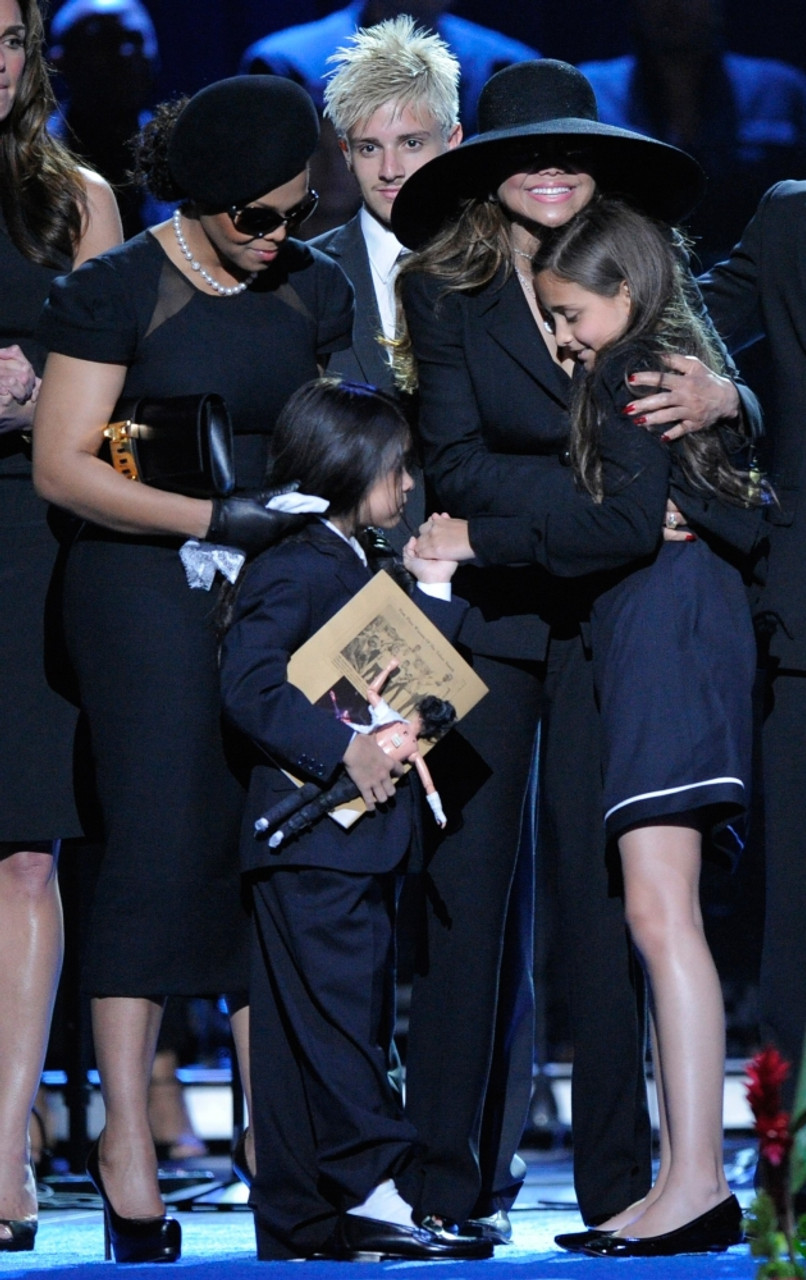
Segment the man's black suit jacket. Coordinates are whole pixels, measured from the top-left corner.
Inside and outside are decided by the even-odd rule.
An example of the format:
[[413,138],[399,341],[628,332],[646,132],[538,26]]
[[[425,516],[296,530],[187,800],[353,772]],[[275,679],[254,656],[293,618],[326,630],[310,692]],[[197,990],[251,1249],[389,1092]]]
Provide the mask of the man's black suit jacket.
[[355,296],[355,309],[352,346],[345,351],[334,353],[328,364],[328,373],[338,374],[347,379],[367,383],[387,391],[394,390],[392,372],[388,357],[378,340],[382,327],[365,240],[361,231],[360,212],[344,225],[324,233],[310,243],[336,261],[353,285]]
[[717,265],[699,283],[716,327],[731,350],[735,352],[766,335],[772,369],[772,403],[766,407],[765,461],[781,507],[769,509],[770,558],[767,579],[760,606],[775,627],[769,648],[783,667],[806,671],[806,504],[803,497],[806,462],[806,181],[785,181],[766,192],[754,216],[728,260]]
[[[311,704],[303,693],[285,679],[289,657],[369,581],[370,574],[350,545],[319,521],[313,522],[297,535],[264,552],[250,565],[238,597],[234,619],[222,645],[221,668],[223,700],[227,716],[255,744],[261,755],[251,774],[242,835],[242,864],[245,870],[286,865],[322,866],[345,871],[381,873],[396,867],[406,853],[412,831],[413,813],[409,784],[399,786],[395,800],[345,831],[329,817],[276,851],[252,835],[255,820],[294,788],[279,766],[286,767],[300,778],[323,784],[333,781],[353,732],[323,708]],[[416,589],[415,603],[452,640],[468,607],[463,600],[441,601]]]

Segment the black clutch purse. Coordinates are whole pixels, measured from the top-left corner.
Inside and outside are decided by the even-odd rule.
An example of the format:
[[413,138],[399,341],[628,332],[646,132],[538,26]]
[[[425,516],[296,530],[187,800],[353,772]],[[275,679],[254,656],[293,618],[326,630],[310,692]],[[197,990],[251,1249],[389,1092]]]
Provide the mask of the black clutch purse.
[[216,394],[206,394],[159,398],[143,397],[120,400],[115,410],[115,419],[105,429],[102,453],[118,472],[131,479],[168,491],[201,498],[228,497],[235,489],[232,426],[224,400]]

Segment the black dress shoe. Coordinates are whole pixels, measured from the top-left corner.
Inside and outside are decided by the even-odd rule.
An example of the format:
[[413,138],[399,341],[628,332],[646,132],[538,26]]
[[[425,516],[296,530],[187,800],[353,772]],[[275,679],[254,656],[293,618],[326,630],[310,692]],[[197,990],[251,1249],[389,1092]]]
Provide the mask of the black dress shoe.
[[555,1245],[568,1251],[581,1252],[585,1251],[587,1245],[594,1241],[612,1234],[612,1232],[592,1228],[582,1231],[560,1234],[554,1237]]
[[469,1219],[462,1224],[461,1233],[470,1237],[487,1240],[494,1245],[506,1245],[512,1242],[512,1227],[510,1217],[506,1210],[500,1209],[489,1215]]
[[604,1235],[585,1246],[582,1251],[592,1256],[611,1257],[641,1257],[666,1256],[689,1253],[721,1252],[743,1241],[741,1210],[735,1196],[731,1195],[717,1206],[677,1229],[656,1236],[640,1238]]
[[344,1214],[339,1222],[338,1237],[340,1256],[349,1260],[377,1260],[403,1258],[413,1260],[433,1260],[442,1259],[477,1260],[492,1257],[492,1245],[487,1241],[458,1236],[443,1229],[439,1232],[422,1227],[410,1227],[376,1220],[353,1214]]

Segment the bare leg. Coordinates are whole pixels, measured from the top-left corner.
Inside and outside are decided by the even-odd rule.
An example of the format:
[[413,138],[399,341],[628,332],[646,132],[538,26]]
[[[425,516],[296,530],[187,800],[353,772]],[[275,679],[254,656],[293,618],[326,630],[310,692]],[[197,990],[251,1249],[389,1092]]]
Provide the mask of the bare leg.
[[[62,914],[54,859],[49,853],[21,851],[0,859],[0,980],[2,987],[0,1026],[0,1218],[23,1218],[37,1214],[36,1189],[29,1165],[28,1128],[30,1112],[40,1080],[63,953]],[[0,1225],[0,1238],[10,1238],[10,1230]]]
[[718,976],[704,936],[699,900],[701,837],[695,828],[672,825],[638,828],[621,837],[620,846],[624,876],[626,916],[634,942],[642,956],[651,986],[669,1146],[668,1172],[662,1189],[629,1228],[629,1235],[647,1237],[673,1230],[717,1205],[729,1195],[722,1159],[722,1113],[724,1066],[724,1013]]
[[238,1070],[239,1070],[246,1103],[247,1112],[250,1122],[246,1137],[246,1154],[248,1168],[254,1173],[255,1165],[254,1132],[251,1124],[252,1108],[252,1097],[249,1058],[249,1005],[242,1007],[232,1014],[230,1020],[232,1033],[235,1046]]
[[176,1051],[172,1049],[158,1049],[155,1055],[149,1088],[148,1111],[149,1125],[156,1145],[167,1148],[170,1159],[185,1159],[207,1155],[207,1145],[195,1134],[186,1103],[182,1084],[177,1074],[179,1061]]
[[162,1004],[143,998],[106,997],[92,999],[92,1016],[96,1055],[106,1113],[105,1126],[99,1150],[100,1167],[106,1190],[117,1213],[125,1217],[149,1218],[161,1216],[165,1211],[158,1184],[156,1154],[148,1121],[148,1091],[162,1014]]

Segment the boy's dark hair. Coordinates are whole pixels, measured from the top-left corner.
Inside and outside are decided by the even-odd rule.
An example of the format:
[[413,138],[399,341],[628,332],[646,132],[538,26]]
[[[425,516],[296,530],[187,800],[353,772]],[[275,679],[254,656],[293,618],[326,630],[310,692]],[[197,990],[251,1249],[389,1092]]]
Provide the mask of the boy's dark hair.
[[411,443],[410,430],[403,412],[390,396],[368,385],[326,377],[306,383],[292,395],[279,415],[271,438],[268,483],[274,488],[297,481],[301,492],[319,496],[329,501],[328,517],[343,517],[355,513],[362,500],[376,482],[391,470],[398,469],[401,477]]

